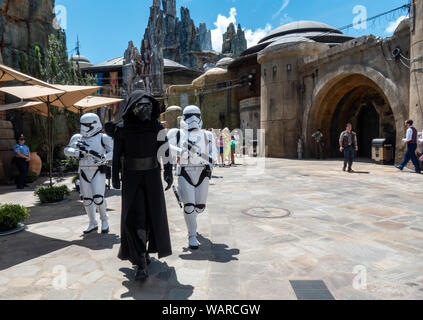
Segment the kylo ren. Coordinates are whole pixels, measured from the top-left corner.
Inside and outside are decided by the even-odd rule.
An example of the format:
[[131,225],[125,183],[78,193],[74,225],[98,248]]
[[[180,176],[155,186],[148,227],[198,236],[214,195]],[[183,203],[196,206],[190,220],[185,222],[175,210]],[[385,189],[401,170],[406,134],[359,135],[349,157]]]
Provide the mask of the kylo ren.
[[[160,115],[160,103],[146,92],[140,90],[132,93],[126,102],[120,122],[116,124],[114,134],[114,147],[112,181],[114,189],[121,189],[120,181],[122,180],[121,244],[118,257],[122,260],[129,260],[135,267],[135,280],[145,280],[148,276],[147,264],[150,262],[149,253],[158,253],[159,259],[172,254],[167,215],[166,206],[161,177],[161,168],[158,155],[159,150],[168,150],[168,143],[163,132],[164,128],[158,119]],[[172,164],[163,159],[164,167],[164,179],[167,184],[167,191],[173,185]]]

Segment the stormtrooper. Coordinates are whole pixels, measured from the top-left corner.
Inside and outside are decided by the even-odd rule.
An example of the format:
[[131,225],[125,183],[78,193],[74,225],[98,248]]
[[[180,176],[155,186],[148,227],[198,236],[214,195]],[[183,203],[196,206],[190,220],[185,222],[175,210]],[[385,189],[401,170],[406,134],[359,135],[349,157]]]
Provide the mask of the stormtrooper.
[[201,129],[202,125],[201,110],[195,106],[187,106],[183,112],[183,118],[181,121],[181,129],[173,129],[168,132],[168,139],[172,156],[177,160],[176,175],[179,176],[178,181],[178,187],[175,193],[180,197],[179,201],[183,203],[185,220],[188,230],[189,247],[194,250],[199,249],[199,244],[197,238],[197,216],[205,211],[209,187],[209,182],[212,176],[212,168],[217,162],[217,150],[214,138],[212,133]]
[[102,125],[98,115],[91,113],[87,113],[81,117],[80,122],[81,127],[80,132],[72,137],[69,144],[64,150],[65,156],[79,158],[80,193],[87,214],[89,218],[89,225],[83,234],[87,234],[98,230],[98,223],[96,219],[96,211],[99,211],[102,224],[101,231],[104,235],[109,232],[108,216],[106,211],[107,207],[104,197],[105,193],[106,166],[107,162],[112,160],[113,156],[113,139],[102,133]]

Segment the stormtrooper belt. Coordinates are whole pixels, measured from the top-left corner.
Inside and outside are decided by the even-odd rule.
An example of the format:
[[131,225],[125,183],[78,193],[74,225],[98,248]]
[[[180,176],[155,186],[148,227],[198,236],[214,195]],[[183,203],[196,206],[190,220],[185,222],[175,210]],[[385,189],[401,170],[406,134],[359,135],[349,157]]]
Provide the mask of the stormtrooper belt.
[[150,157],[146,158],[125,158],[124,161],[124,170],[131,171],[145,171],[155,169],[159,167],[158,162],[156,157]]
[[188,183],[196,188],[200,186],[206,178],[212,179],[211,178],[211,170],[209,166],[205,166],[199,178],[199,180],[197,184],[194,184],[192,180],[184,167],[181,168],[181,172],[180,176],[182,176]]

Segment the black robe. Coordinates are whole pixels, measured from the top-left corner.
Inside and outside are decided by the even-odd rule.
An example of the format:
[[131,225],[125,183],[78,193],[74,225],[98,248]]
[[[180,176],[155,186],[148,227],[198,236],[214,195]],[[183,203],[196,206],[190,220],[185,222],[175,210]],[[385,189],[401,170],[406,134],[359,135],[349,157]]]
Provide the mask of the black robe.
[[[119,173],[122,173],[122,202],[121,225],[121,244],[118,257],[122,260],[128,260],[135,265],[139,265],[140,254],[146,250],[142,248],[142,243],[137,233],[140,219],[146,222],[148,234],[148,253],[158,253],[158,257],[162,258],[172,254],[165,200],[161,176],[161,168],[144,171],[126,171],[122,166],[122,158],[140,158],[157,157],[158,149],[168,141],[158,141],[158,133],[165,129],[158,119],[160,115],[160,105],[154,98],[144,91],[135,91],[128,99],[122,115],[123,120],[116,125],[114,137],[113,177],[118,179]],[[143,97],[149,97],[153,102],[153,112],[152,121],[144,122],[139,121],[131,112],[133,108]]]

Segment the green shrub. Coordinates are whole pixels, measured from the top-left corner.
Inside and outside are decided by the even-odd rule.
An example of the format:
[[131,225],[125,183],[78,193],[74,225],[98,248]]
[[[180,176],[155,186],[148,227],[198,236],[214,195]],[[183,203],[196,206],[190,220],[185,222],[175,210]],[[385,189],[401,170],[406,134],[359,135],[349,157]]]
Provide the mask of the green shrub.
[[73,172],[78,170],[79,166],[79,160],[75,158],[67,158],[66,160],[62,160],[61,163],[61,164],[66,172]]
[[52,203],[59,202],[63,200],[64,200],[65,195],[69,195],[70,193],[69,189],[65,186],[38,186],[34,192],[34,195],[36,195],[42,203]]
[[25,182],[27,183],[31,183],[35,182],[38,178],[38,175],[34,172],[30,172],[25,178]]
[[76,180],[80,179],[79,178],[79,174],[77,175],[75,175],[72,179],[72,183],[75,184]]
[[0,232],[8,231],[17,227],[18,223],[22,222],[29,217],[29,209],[25,207],[20,205],[10,204],[2,204],[0,207]]

